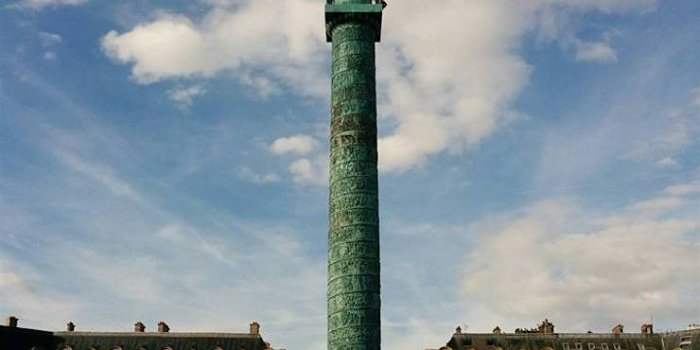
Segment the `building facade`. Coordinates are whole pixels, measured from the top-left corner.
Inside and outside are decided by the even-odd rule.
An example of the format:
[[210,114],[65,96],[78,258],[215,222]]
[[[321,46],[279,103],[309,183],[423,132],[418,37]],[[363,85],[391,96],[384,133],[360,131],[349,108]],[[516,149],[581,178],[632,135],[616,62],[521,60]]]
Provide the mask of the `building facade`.
[[554,325],[545,320],[538,328],[528,330],[524,329],[517,329],[512,333],[503,333],[498,326],[493,333],[463,333],[459,327],[446,344],[438,349],[443,350],[700,350],[700,329],[690,329],[681,331],[654,333],[653,328],[650,324],[643,324],[639,333],[624,333],[624,328],[620,325],[615,326],[610,333],[554,333]]

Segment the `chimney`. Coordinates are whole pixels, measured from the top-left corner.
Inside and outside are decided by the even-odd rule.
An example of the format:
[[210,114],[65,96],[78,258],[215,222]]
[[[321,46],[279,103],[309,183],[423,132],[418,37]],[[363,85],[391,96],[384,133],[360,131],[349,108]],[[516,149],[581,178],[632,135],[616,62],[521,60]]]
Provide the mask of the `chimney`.
[[145,332],[146,326],[140,321],[139,321],[134,324],[134,332],[141,333]]
[[66,324],[66,330],[69,332],[74,332],[75,330],[75,324],[71,321]]
[[158,332],[161,333],[168,333],[170,329],[168,325],[163,321],[160,321],[158,324]]
[[7,320],[7,326],[11,328],[17,328],[18,324],[18,318],[14,316],[10,316]]
[[260,324],[257,322],[255,321],[250,324],[249,333],[252,335],[259,335],[260,333]]
[[623,333],[624,333],[624,326],[621,324],[617,324],[612,330],[613,335],[619,335]]
[[646,324],[642,324],[641,329],[641,333],[645,335],[652,335],[653,333],[653,324],[648,324],[644,323]]

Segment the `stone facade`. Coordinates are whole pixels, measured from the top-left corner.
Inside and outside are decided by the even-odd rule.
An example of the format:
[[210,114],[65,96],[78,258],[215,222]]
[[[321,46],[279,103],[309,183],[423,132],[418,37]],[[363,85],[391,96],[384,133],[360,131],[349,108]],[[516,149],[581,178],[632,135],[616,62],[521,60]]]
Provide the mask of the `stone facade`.
[[[500,331],[492,333],[462,333],[460,327],[453,335],[446,345],[438,349],[443,350],[700,350],[700,329],[660,333],[654,333],[649,324],[645,328],[646,333],[554,333],[534,332],[504,333]],[[620,331],[620,327],[616,327],[615,331]]]

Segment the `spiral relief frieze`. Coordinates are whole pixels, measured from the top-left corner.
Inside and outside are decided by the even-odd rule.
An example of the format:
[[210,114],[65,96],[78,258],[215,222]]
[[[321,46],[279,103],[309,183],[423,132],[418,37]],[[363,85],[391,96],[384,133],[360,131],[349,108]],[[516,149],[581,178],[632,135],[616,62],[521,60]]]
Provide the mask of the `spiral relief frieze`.
[[380,346],[380,273],[378,195],[375,58],[375,41],[378,37],[377,28],[372,21],[356,13],[338,16],[329,23],[333,45],[332,52],[330,166],[328,298],[328,340],[329,350],[378,350]]

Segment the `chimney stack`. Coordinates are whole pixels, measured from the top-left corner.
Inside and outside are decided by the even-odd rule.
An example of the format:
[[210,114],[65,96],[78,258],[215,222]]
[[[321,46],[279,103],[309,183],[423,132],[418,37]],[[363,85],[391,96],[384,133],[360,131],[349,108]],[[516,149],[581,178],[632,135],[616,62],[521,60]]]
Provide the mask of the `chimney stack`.
[[259,335],[260,333],[260,324],[257,322],[255,321],[250,324],[250,329],[249,333],[252,335]]
[[134,332],[141,333],[145,332],[146,327],[141,321],[137,321],[134,325]]
[[69,332],[74,332],[75,330],[75,324],[71,321],[69,322],[68,322],[66,326],[66,330]]
[[646,324],[642,324],[641,329],[641,333],[645,335],[652,335],[653,333],[653,324],[648,324],[644,323]]
[[160,321],[158,324],[158,332],[161,333],[168,333],[170,329],[168,325],[163,321]]
[[7,320],[7,326],[11,328],[17,328],[18,324],[18,318],[14,316],[10,316]]

